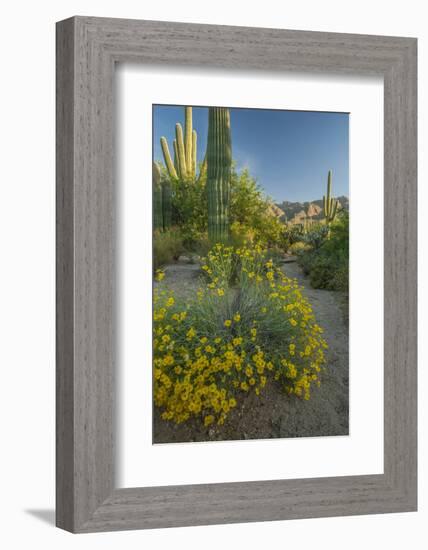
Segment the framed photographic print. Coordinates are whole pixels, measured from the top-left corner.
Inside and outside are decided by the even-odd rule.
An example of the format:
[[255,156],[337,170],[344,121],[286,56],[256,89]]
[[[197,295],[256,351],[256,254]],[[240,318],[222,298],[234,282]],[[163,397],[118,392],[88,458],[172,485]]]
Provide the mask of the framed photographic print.
[[416,39],[144,21],[76,17],[57,23],[57,526],[73,532],[82,532],[257,521],[417,510],[416,408]]

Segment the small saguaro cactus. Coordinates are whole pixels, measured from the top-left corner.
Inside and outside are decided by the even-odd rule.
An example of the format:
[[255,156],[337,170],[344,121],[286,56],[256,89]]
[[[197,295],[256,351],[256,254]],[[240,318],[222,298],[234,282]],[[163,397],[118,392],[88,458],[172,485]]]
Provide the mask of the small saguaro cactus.
[[153,228],[158,230],[162,230],[164,226],[163,215],[163,204],[161,177],[161,173],[159,167],[157,163],[153,162],[152,169],[153,195]]
[[229,238],[229,210],[232,155],[231,148],[230,114],[229,109],[220,107],[210,107],[209,112],[207,154],[207,185],[208,207],[208,236],[212,242],[223,242]]
[[[172,160],[167,141],[165,137],[161,137],[160,141],[165,164],[170,178],[175,179],[195,180],[197,168],[197,134],[193,127],[193,114],[192,107],[185,107],[185,119],[184,136],[181,124],[177,123],[175,129],[175,138],[173,141],[174,160]],[[201,166],[199,178],[206,172],[206,157]]]
[[327,191],[327,195],[323,195],[323,208],[325,220],[328,225],[334,221],[337,212],[339,201],[335,199],[332,195],[331,191],[332,185],[332,172],[330,169],[328,173]]

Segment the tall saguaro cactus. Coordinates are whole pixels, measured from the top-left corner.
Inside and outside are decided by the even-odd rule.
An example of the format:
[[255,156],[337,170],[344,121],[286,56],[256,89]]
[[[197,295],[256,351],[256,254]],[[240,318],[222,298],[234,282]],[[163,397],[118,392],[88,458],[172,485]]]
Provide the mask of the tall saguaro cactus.
[[153,162],[152,170],[153,192],[153,228],[161,231],[167,229],[171,226],[171,185],[169,181],[162,177],[160,169],[157,163]]
[[161,179],[161,175],[159,167],[155,162],[153,162],[152,169],[153,193],[153,228],[158,230],[162,230],[164,226],[163,217],[163,203]]
[[165,230],[171,227],[172,219],[172,197],[171,182],[166,178],[161,179],[162,193],[162,207],[163,229]]
[[229,237],[229,210],[232,155],[231,148],[230,114],[229,109],[218,107],[209,107],[209,114],[207,152],[207,184],[208,206],[208,233],[209,237],[212,242],[224,242]]
[[[165,137],[161,137],[161,147],[166,167],[170,178],[179,179],[196,180],[197,138],[197,134],[193,127],[193,114],[192,107],[185,107],[185,120],[184,135],[181,124],[177,123],[175,129],[175,138],[173,142],[174,160],[172,160],[167,141]],[[201,177],[206,169],[206,160],[204,160],[199,177]]]
[[323,208],[325,220],[328,225],[334,221],[337,212],[339,201],[335,199],[332,195],[331,191],[332,185],[332,172],[330,169],[328,173],[327,190],[327,195],[323,195]]

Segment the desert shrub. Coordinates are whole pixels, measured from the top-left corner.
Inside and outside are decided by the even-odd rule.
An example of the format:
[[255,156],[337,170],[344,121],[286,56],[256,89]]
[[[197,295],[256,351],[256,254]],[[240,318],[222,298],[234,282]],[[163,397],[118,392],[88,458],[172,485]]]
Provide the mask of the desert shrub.
[[291,254],[298,255],[310,249],[309,245],[302,241],[297,241],[290,245],[289,249],[288,247],[288,252]]
[[348,272],[347,265],[347,258],[341,254],[326,254],[325,251],[319,251],[301,259],[304,270],[309,276],[311,285],[315,288],[346,291],[348,286],[347,276]]
[[335,222],[331,224],[328,238],[324,239],[321,245],[316,248],[314,247],[307,251],[299,255],[298,260],[304,271],[309,276],[311,284],[314,288],[321,288],[333,290],[348,291],[349,265],[349,217],[347,213],[342,211]]
[[208,237],[207,233],[204,233],[195,241],[191,251],[197,256],[200,257],[206,256],[211,248],[212,244]]
[[224,287],[232,285],[236,277],[238,262],[238,257],[234,252],[234,248],[231,246],[226,246],[222,244],[216,244],[208,253],[206,257],[201,259],[202,264],[201,268],[207,277],[208,279],[208,288],[213,288],[217,285]]
[[299,242],[302,240],[304,233],[304,229],[302,225],[292,224],[289,223],[284,225],[283,233],[284,237],[283,238],[287,241],[288,247],[292,245],[297,242]]
[[244,227],[254,230],[258,220],[265,215],[267,204],[261,188],[255,179],[251,177],[247,169],[245,169],[239,174],[233,167],[231,181],[230,208],[230,219],[231,223],[237,223]]
[[206,175],[196,178],[171,178],[163,165],[161,168],[163,179],[168,181],[171,188],[171,222],[172,226],[180,228],[181,236],[184,247],[188,250],[192,250],[203,237],[207,229],[207,207],[206,184]]
[[201,268],[208,280],[208,288],[213,288],[216,286],[238,286],[242,289],[247,281],[254,278],[257,282],[261,282],[269,266],[278,263],[282,256],[280,252],[274,248],[267,249],[263,249],[260,244],[254,245],[250,243],[246,243],[239,247],[227,246],[223,244],[216,244],[209,252],[205,258],[201,258]]
[[285,231],[285,224],[273,213],[270,199],[266,197],[255,179],[251,177],[248,170],[244,169],[241,173],[232,172],[231,185],[230,217],[231,227],[231,242],[236,246],[242,246],[245,242],[258,243],[265,247],[277,246],[284,251],[288,245],[288,240]]
[[313,249],[317,249],[321,247],[321,246],[326,240],[329,235],[329,227],[325,224],[316,224],[311,227],[307,232],[302,235],[302,241],[308,245]]
[[184,250],[181,233],[177,228],[173,228],[166,231],[155,231],[153,235],[153,269],[155,270],[177,259]]
[[[255,179],[245,170],[238,173],[233,166],[231,180],[229,217],[230,223],[230,237],[229,244],[238,247],[247,242],[261,243],[265,247],[277,246],[285,251],[290,243],[289,236],[285,226],[272,211],[271,202],[265,195]],[[171,188],[172,226],[179,227],[181,233],[183,245],[186,250],[197,252],[200,247],[207,239],[207,227],[208,223],[207,210],[206,176],[196,179],[170,178],[163,166],[162,171],[162,178],[168,178]]]
[[[208,285],[203,282],[193,299],[184,302],[162,285],[155,289],[154,322],[154,398],[156,406],[161,407],[163,419],[180,423],[192,417],[201,417],[206,427],[214,422],[223,424],[229,413],[247,392],[255,392],[258,396],[270,379],[279,382],[286,392],[308,400],[312,383],[319,384],[319,374],[325,361],[323,351],[327,346],[321,335],[323,331],[316,323],[311,307],[295,281],[288,278],[266,256],[260,247],[227,250],[228,267],[223,264],[226,253],[219,244],[211,257]],[[227,284],[231,264],[237,266],[236,277],[239,286],[235,288]],[[221,265],[215,266],[217,260]]]
[[279,266],[283,263],[284,255],[284,249],[281,247],[274,245],[266,249],[265,253],[266,257],[266,261],[271,259],[275,264],[275,265]]

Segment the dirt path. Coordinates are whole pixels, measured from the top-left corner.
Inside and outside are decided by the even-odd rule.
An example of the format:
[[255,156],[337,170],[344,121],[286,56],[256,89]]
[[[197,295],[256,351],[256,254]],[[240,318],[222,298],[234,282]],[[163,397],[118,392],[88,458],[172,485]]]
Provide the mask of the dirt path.
[[[322,378],[321,386],[311,389],[311,398],[308,402],[293,396],[286,396],[276,384],[271,383],[259,397],[254,394],[247,395],[243,400],[241,406],[233,410],[224,426],[205,428],[197,421],[189,421],[179,426],[163,421],[155,408],[154,415],[154,443],[193,441],[259,439],[273,438],[348,435],[348,330],[344,323],[338,293],[330,291],[311,288],[308,281],[296,263],[286,263],[283,270],[289,277],[296,278],[313,307],[317,321],[324,329],[324,336],[329,346],[327,353],[327,368]],[[165,284],[176,291],[180,288],[180,293],[192,292],[197,288],[199,273],[197,265],[185,264],[177,264],[166,269]]]

